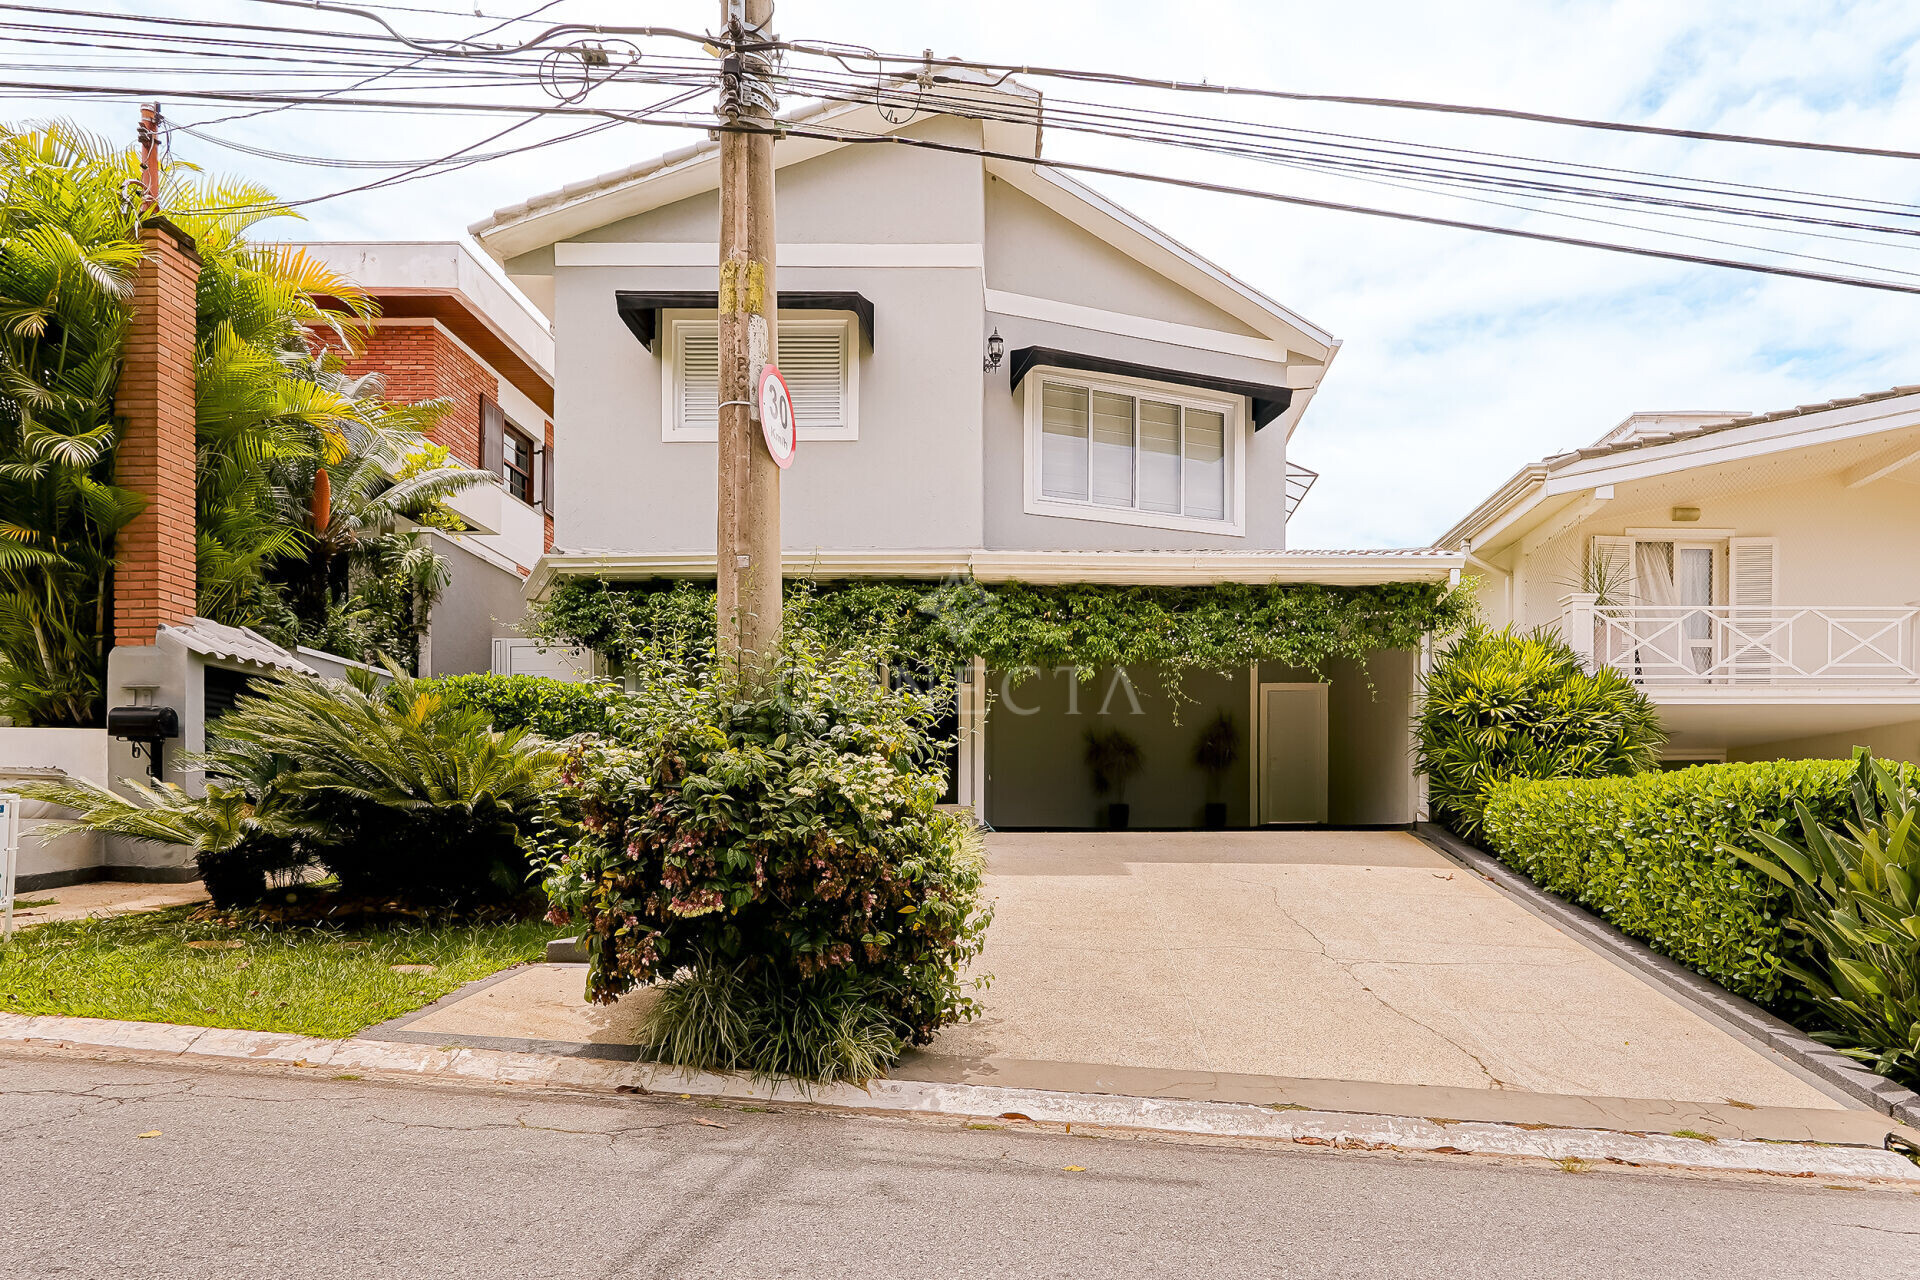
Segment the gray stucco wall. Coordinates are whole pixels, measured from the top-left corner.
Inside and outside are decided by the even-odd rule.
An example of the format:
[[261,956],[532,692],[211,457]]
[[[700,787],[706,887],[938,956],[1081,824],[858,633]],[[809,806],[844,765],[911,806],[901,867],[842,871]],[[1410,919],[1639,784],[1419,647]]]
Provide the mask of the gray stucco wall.
[[441,555],[450,573],[449,583],[431,615],[423,675],[447,675],[490,671],[492,638],[519,634],[517,627],[525,612],[521,578],[465,550],[456,541],[432,531],[433,548]]
[[1087,731],[1119,727],[1140,745],[1144,766],[1126,789],[1132,827],[1200,827],[1207,798],[1207,774],[1192,762],[1195,742],[1221,709],[1232,715],[1243,743],[1238,763],[1227,775],[1218,798],[1228,805],[1228,826],[1245,827],[1248,821],[1247,683],[1244,675],[1190,674],[1185,681],[1179,724],[1173,723],[1173,705],[1155,672],[1135,669],[1128,673],[1138,710],[1110,669],[1077,686],[1070,671],[1036,675],[1010,686],[999,673],[992,673],[990,687],[998,696],[989,711],[986,734],[988,823],[1002,827],[1088,828],[1104,825],[1105,805],[1115,797],[1097,795],[1085,759]]
[[[777,285],[786,290],[853,290],[868,296],[877,310],[874,347],[859,354],[859,440],[805,442],[782,484],[783,539],[788,549],[1276,549],[1284,546],[1285,442],[1279,427],[1251,434],[1247,444],[1246,535],[1198,533],[1024,513],[1024,410],[1005,369],[988,375],[979,368],[988,334],[997,326],[1009,349],[1042,344],[1136,363],[1273,383],[1285,381],[1285,365],[1099,331],[987,313],[984,289],[989,288],[1250,336],[1248,327],[985,173],[974,158],[878,145],[851,147],[778,170],[777,231],[782,244],[852,245],[917,243],[978,245],[981,267],[779,267]],[[510,261],[511,274],[552,275],[557,346],[556,428],[567,443],[558,453],[556,542],[567,551],[709,552],[715,542],[715,450],[712,444],[661,440],[663,358],[641,347],[615,312],[616,290],[712,290],[716,267],[556,267],[550,250]],[[575,240],[605,243],[714,243],[717,199],[710,191],[579,235]],[[909,134],[964,143],[980,141],[978,124],[937,117],[910,128]]]
[[[1140,745],[1144,767],[1127,788],[1135,827],[1199,827],[1202,820],[1208,778],[1191,760],[1199,733],[1224,709],[1240,731],[1241,755],[1218,797],[1228,805],[1228,826],[1243,827],[1250,823],[1249,739],[1252,697],[1247,674],[1189,673],[1177,726],[1156,672],[1136,669],[1128,673],[1139,711],[1109,670],[1074,690],[1070,672],[1047,673],[1010,686],[999,672],[989,675],[994,698],[986,723],[987,822],[998,827],[1088,828],[1103,825],[1105,800],[1094,792],[1085,759],[1087,729],[1120,727]],[[1343,826],[1396,826],[1415,820],[1411,712],[1418,660],[1414,651],[1382,651],[1363,664],[1344,660],[1328,662],[1328,823]],[[1258,673],[1262,683],[1313,683],[1312,671],[1265,662]]]
[[[859,352],[858,441],[805,441],[782,483],[783,539],[789,549],[981,547],[981,282],[977,268],[779,267],[776,286],[783,290],[858,291],[874,303],[875,345]],[[716,541],[716,446],[661,439],[663,358],[641,347],[614,310],[617,289],[714,289],[718,268],[563,268],[556,268],[557,422],[569,444],[559,455],[556,542],[571,550],[711,551]],[[979,166],[968,158],[902,149],[852,147],[779,171],[778,232],[782,243],[978,243],[983,235]],[[597,229],[582,240],[711,243],[717,223],[716,197],[708,193]],[[916,132],[978,143],[977,126],[936,119]]]
[[[1378,651],[1364,664],[1342,659],[1328,662],[1328,822],[1334,825],[1404,825],[1414,821],[1417,798],[1412,767],[1412,702],[1417,682],[1417,653],[1410,650]],[[1316,678],[1312,671],[1263,662],[1259,675],[1263,683],[1308,682]]]

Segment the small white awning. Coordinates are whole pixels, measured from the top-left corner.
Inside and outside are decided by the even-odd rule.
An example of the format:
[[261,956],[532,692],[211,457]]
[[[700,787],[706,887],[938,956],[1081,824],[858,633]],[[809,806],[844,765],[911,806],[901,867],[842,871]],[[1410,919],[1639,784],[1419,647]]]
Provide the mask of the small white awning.
[[194,616],[183,625],[163,627],[160,634],[183,645],[188,651],[202,656],[259,667],[293,671],[312,676],[320,673],[294,654],[248,628],[231,626]]

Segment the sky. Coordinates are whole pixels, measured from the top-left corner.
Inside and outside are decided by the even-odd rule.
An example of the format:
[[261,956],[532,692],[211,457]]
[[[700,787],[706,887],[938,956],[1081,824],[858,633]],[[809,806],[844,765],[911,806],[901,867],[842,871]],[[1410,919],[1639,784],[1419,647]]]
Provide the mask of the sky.
[[[1920,297],[1760,276],[1096,177],[1090,184],[1343,341],[1339,354],[1293,439],[1289,456],[1322,476],[1289,528],[1290,546],[1329,548],[1424,545],[1528,461],[1594,440],[1636,410],[1766,410],[1920,382]],[[1192,0],[1180,5],[1062,0],[778,0],[778,34],[1002,62],[1057,65],[1304,91],[1459,102],[1707,130],[1920,150],[1920,5],[1895,1],[1696,3],[1681,1],[1287,4],[1256,0]],[[1920,162],[1824,155],[1346,106],[1271,103],[1071,86],[1058,94],[1266,122],[1892,200],[1920,201]],[[266,228],[288,239],[452,239],[494,209],[688,143],[686,131],[627,127],[388,190],[306,205],[306,221]],[[1053,132],[1045,149],[1062,158],[1577,235],[1621,235],[1615,230],[1195,153]],[[285,111],[214,125],[209,132],[248,145],[326,157],[407,158],[445,154],[503,127],[498,118]],[[289,199],[329,193],[378,175],[275,163],[176,134],[175,153],[211,170],[256,175]],[[710,28],[720,9],[714,0],[557,0],[544,18]],[[353,20],[249,0],[62,0],[80,6],[313,27]],[[14,95],[14,118],[65,113],[109,135],[131,135],[136,107]],[[1920,272],[1904,252],[1706,227],[1694,231]],[[468,34],[488,24],[467,0],[386,0],[463,15],[384,14],[413,33]],[[230,106],[168,104],[172,119],[200,121],[236,114]],[[485,15],[523,14],[539,0],[480,0]],[[1679,245],[1705,254],[1741,256],[1721,245]]]

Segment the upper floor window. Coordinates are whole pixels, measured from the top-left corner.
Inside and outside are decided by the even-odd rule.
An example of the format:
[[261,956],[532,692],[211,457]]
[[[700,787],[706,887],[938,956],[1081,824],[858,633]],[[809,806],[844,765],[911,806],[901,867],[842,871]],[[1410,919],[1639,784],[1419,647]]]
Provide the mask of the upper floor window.
[[1044,374],[1028,382],[1028,512],[1209,532],[1242,533],[1242,407],[1238,400],[1129,379]]
[[509,422],[502,432],[502,454],[501,477],[509,493],[516,498],[530,505],[534,503],[534,446],[530,437]]
[[[802,319],[783,317],[778,322],[778,364],[793,400],[800,440],[853,440],[858,438],[858,364],[854,318]],[[714,441],[717,437],[718,407],[718,321],[710,318],[682,318],[668,321],[665,345],[663,439],[670,441]]]

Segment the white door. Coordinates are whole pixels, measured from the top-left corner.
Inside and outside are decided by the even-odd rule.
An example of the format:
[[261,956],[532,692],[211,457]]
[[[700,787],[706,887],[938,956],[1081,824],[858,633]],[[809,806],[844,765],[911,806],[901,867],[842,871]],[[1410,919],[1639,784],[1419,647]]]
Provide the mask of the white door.
[[1328,685],[1321,683],[1298,684],[1264,684],[1260,686],[1260,716],[1259,809],[1261,823],[1326,823],[1328,810]]

